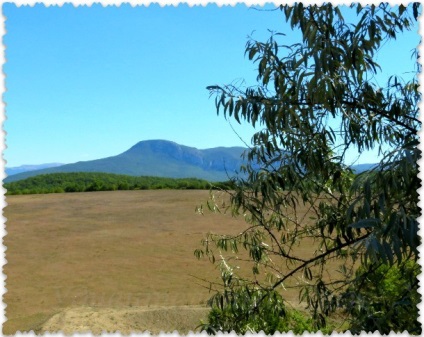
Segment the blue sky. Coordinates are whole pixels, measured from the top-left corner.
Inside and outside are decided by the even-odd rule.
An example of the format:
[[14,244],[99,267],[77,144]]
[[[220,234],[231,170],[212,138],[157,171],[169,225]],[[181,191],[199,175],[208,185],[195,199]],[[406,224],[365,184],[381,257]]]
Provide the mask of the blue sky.
[[[128,5],[117,7],[105,7],[98,5],[79,7],[68,5],[61,7],[46,7],[42,5],[19,7],[5,3],[2,14],[6,17],[6,34],[3,41],[6,47],[6,63],[3,69],[6,75],[6,91],[4,95],[7,118],[4,125],[7,148],[4,153],[7,167],[54,162],[68,163],[117,155],[141,140],[154,139],[168,139],[184,145],[205,148],[220,146],[244,146],[223,116],[217,116],[213,97],[209,98],[206,86],[214,84],[227,84],[242,77],[249,84],[255,84],[256,66],[243,56],[248,35],[255,31],[253,37],[263,41],[269,36],[267,29],[289,32],[280,11],[257,11],[242,5],[220,8],[214,4],[203,7],[191,7],[183,5],[162,8],[158,5],[143,6],[134,8]],[[409,51],[420,42],[417,31],[408,33],[408,38],[396,41],[385,47],[378,60],[384,69],[395,70],[399,74],[413,69]],[[248,124],[239,126],[232,122],[237,132],[248,144],[254,131]],[[375,153],[361,157],[362,163],[375,161]],[[288,35],[289,42],[293,42],[293,35]]]

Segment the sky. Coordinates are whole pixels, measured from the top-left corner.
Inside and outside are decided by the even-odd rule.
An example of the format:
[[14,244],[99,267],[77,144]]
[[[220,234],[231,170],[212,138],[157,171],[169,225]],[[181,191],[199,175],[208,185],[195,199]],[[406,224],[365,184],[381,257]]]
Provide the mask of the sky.
[[[185,5],[162,7],[156,5],[133,7],[127,5],[104,7],[100,5],[77,7],[68,4],[61,7],[48,7],[38,4],[33,7],[19,7],[7,3],[3,5],[6,34],[3,39],[6,62],[3,67],[6,78],[3,99],[6,105],[6,119],[4,123],[6,149],[3,154],[7,168],[25,164],[66,163],[104,158],[124,152],[139,141],[153,139],[164,139],[202,149],[220,146],[244,146],[243,139],[248,145],[255,130],[248,124],[237,125],[235,121],[229,124],[222,115],[217,116],[214,99],[205,88],[210,85],[221,85],[244,79],[247,84],[255,84],[257,66],[244,57],[245,45],[250,35],[259,40],[266,40],[269,36],[268,29],[288,33],[287,42],[295,42],[295,34],[290,32],[281,12],[250,9],[244,5],[221,8],[215,5],[189,7]],[[407,32],[406,38],[388,44],[377,58],[382,67],[398,74],[413,70],[410,50],[418,45],[420,38],[417,31]],[[375,162],[375,152],[363,155],[358,163]]]

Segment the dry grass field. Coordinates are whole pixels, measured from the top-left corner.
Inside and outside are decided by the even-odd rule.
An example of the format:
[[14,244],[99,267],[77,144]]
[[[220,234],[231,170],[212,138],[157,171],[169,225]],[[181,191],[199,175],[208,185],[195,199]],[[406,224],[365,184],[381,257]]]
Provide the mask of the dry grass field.
[[[207,290],[200,286],[195,278],[189,275],[214,279],[219,275],[208,261],[197,261],[193,254],[194,249],[199,248],[201,239],[207,231],[222,232],[239,232],[244,225],[244,220],[235,220],[230,216],[208,213],[204,216],[195,213],[195,206],[207,201],[209,191],[191,191],[158,190],[154,191],[124,191],[16,196],[8,196],[5,211],[7,235],[4,239],[7,263],[4,269],[7,292],[4,297],[7,318],[2,331],[7,334],[34,329],[41,332],[48,323],[48,329],[58,329],[57,317],[64,317],[64,313],[91,309],[95,312],[112,309],[132,310],[127,322],[130,329],[151,330],[160,329],[164,320],[157,307],[167,307],[168,317],[174,317],[179,326],[165,326],[161,329],[192,331],[206,314],[205,303],[210,296]],[[151,308],[149,316],[144,314],[144,323],[135,321],[135,310],[145,313],[147,308]],[[84,329],[84,324],[76,323],[68,329]],[[56,323],[46,322],[55,314]],[[124,317],[117,314],[115,319]],[[105,323],[104,328],[112,326]]]
[[[154,333],[177,330],[184,333],[194,329],[207,314],[206,302],[210,295],[209,291],[200,285],[196,277],[217,281],[220,273],[206,260],[197,260],[193,253],[196,248],[200,248],[200,240],[208,232],[235,234],[247,227],[243,219],[235,219],[228,215],[205,212],[204,216],[195,213],[195,207],[208,199],[208,191],[153,190],[149,191],[122,191],[58,194],[7,196],[5,212],[7,234],[4,240],[7,263],[4,268],[7,292],[4,297],[7,320],[2,328],[4,334],[33,330],[37,332],[62,330],[67,333],[78,331],[112,331],[119,330],[124,333],[149,330]],[[297,292],[288,290],[283,297],[295,304],[297,300]],[[311,254],[310,244],[304,246],[305,253]]]

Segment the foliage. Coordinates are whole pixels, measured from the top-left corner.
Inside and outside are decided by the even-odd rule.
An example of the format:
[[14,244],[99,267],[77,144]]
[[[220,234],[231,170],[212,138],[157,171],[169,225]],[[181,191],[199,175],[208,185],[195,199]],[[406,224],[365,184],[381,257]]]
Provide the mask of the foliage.
[[[380,299],[370,296],[361,309],[346,302],[346,296],[362,289],[360,279],[373,280],[382,272],[388,280],[394,278],[403,285],[406,276],[374,267],[384,264],[393,272],[395,264],[401,266],[407,261],[417,261],[419,241],[417,219],[420,214],[417,189],[420,185],[417,161],[420,157],[418,131],[421,125],[418,119],[419,84],[416,77],[408,81],[392,75],[385,86],[380,86],[375,76],[381,69],[376,60],[379,48],[389,40],[402,38],[402,31],[413,29],[420,10],[420,3],[394,7],[385,4],[365,6],[354,4],[350,7],[357,15],[357,21],[351,22],[344,18],[340,8],[329,3],[319,6],[298,4],[279,7],[292,29],[301,31],[301,41],[291,45],[284,44],[285,33],[273,33],[267,42],[248,40],[245,55],[258,65],[257,85],[244,88],[231,85],[207,87],[216,99],[217,112],[238,122],[246,121],[259,129],[252,139],[252,146],[245,154],[248,164],[241,169],[248,177],[234,177],[235,190],[228,191],[232,202],[229,208],[234,216],[244,216],[248,225],[245,231],[237,235],[208,234],[195,254],[198,258],[205,256],[216,264],[216,249],[220,252],[222,261],[241,254],[238,248],[244,248],[252,267],[252,276],[237,276],[242,281],[260,284],[261,296],[248,311],[252,320],[256,319],[254,314],[268,296],[288,285],[299,288],[299,298],[310,309],[315,328],[325,327],[328,315],[343,310],[352,316],[352,329],[381,330],[382,325],[365,323],[368,314],[380,306]],[[372,170],[354,176],[347,164],[347,153],[352,149],[359,151],[378,150],[382,159]],[[421,328],[408,323],[417,319],[417,311],[411,309],[409,315],[399,312],[394,328],[405,328],[412,333],[419,333]],[[392,309],[399,302],[385,302],[385,309],[379,312],[379,323],[394,318]],[[227,291],[238,292],[224,283],[224,290],[211,286],[221,296]],[[407,282],[409,288],[416,283],[416,273]],[[301,247],[305,245],[311,248],[309,254]],[[212,201],[211,210],[220,211]],[[279,316],[277,308],[274,316]]]
[[344,307],[351,317],[350,332],[358,334],[364,331],[368,332],[377,330],[383,334],[388,334],[392,331],[397,332],[402,332],[406,330],[414,334],[420,334],[421,330],[421,326],[418,320],[419,315],[417,306],[420,302],[420,296],[418,292],[418,281],[417,277],[420,272],[420,266],[416,263],[412,261],[406,261],[399,266],[393,265],[381,264],[377,266],[370,266],[367,271],[363,266],[356,273],[357,277],[343,296]]
[[[281,295],[275,291],[269,291],[263,290],[253,284],[246,283],[234,276],[234,271],[227,263],[223,261],[221,267],[222,274],[221,275],[225,287],[222,293],[217,293],[207,302],[211,307],[207,322],[200,325],[202,331],[206,331],[209,334],[215,334],[219,331],[224,332],[234,332],[237,334],[244,334],[248,332],[255,332],[262,331],[266,334],[273,334],[276,332],[287,332],[291,331],[296,334],[301,334],[306,331],[315,333],[317,329],[313,324],[312,320],[299,311],[287,307]],[[252,306],[255,306],[255,310],[251,312]]]
[[[281,296],[276,292],[265,292],[258,289],[250,289],[248,287],[231,292],[225,292],[223,297],[214,297],[215,301],[210,302],[211,310],[208,316],[208,322],[201,325],[201,329],[209,334],[216,334],[218,331],[223,332],[234,332],[237,334],[244,334],[248,332],[253,332],[262,331],[266,334],[273,334],[276,332],[287,332],[291,331],[296,334],[301,334],[306,331],[311,332],[318,332],[313,326],[310,319],[306,318],[303,314],[294,309],[287,309]],[[264,298],[252,314],[246,314],[252,305],[261,298]],[[217,302],[227,296],[228,300]]]
[[5,183],[4,186],[7,190],[7,195],[20,194],[38,194],[53,193],[76,192],[104,191],[123,190],[156,189],[204,189],[228,187],[228,183],[216,183],[212,184],[203,180],[193,178],[179,179],[156,177],[138,177],[105,173],[81,172],[73,173],[56,173],[37,176],[9,183]]

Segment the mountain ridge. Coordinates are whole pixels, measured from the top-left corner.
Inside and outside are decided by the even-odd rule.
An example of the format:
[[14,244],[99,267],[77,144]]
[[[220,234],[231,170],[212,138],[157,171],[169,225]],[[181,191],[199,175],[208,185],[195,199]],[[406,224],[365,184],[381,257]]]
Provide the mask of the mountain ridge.
[[[70,164],[58,164],[24,165],[16,169],[22,169],[28,168],[28,171],[9,174],[15,168],[5,168],[8,175],[4,180],[5,183],[15,181],[42,174],[76,172],[98,172],[120,174],[135,176],[151,176],[171,178],[195,178],[207,180],[212,182],[228,180],[238,172],[241,165],[245,164],[242,155],[247,148],[241,147],[217,147],[206,149],[200,149],[183,145],[167,140],[145,140],[137,143],[125,151],[117,155],[88,161],[81,161]],[[351,167],[358,174],[372,168],[377,164],[360,164]],[[40,169],[34,169],[45,165],[51,165]]]
[[26,164],[14,167],[5,167],[5,172],[8,176],[17,174],[25,172],[37,170],[46,168],[55,167],[63,165],[66,165],[63,163],[46,163],[44,164],[36,164],[30,165],[32,164]]
[[174,142],[166,140],[146,140],[137,143],[127,150],[117,155],[99,159],[87,161],[80,161],[75,163],[29,171],[8,176],[3,182],[11,182],[42,174],[65,172],[100,172],[131,175],[136,176],[152,176],[176,178],[197,178],[212,181],[223,181],[234,175],[239,168],[243,163],[241,156],[246,149],[242,147],[219,147],[201,150],[196,148],[178,144]]

